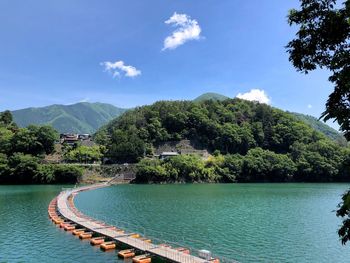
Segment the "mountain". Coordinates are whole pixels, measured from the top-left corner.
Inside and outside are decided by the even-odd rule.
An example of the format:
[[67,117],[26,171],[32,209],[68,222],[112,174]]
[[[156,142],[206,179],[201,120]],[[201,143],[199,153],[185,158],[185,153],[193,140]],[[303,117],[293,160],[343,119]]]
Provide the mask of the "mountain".
[[[295,116],[297,119],[302,121],[316,130],[322,133],[331,139],[336,141],[342,144],[346,145],[346,141],[342,134],[329,126],[323,122],[312,116],[299,113],[291,112],[287,112]],[[222,101],[228,99],[229,99],[229,97],[216,93],[212,93],[208,92],[210,93],[205,93],[194,99],[193,101],[198,102],[202,102],[208,100]]]
[[295,116],[298,119],[304,122],[316,130],[324,134],[328,137],[341,143],[345,143],[346,145],[346,140],[342,134],[329,126],[323,122],[312,116],[299,113],[291,112],[291,114]]
[[50,125],[62,133],[66,132],[79,133],[93,133],[99,128],[114,118],[122,114],[126,109],[116,107],[112,105],[103,103],[94,103],[83,102],[70,105],[52,105],[44,107],[34,108],[29,108],[12,111],[15,122],[21,127],[25,127],[31,124],[42,125]]
[[208,100],[222,101],[228,99],[229,99],[229,97],[217,93],[213,93],[209,92],[210,93],[205,93],[199,96],[192,101],[199,102],[200,102]]
[[[128,109],[119,108],[110,104],[102,103],[94,103],[82,102],[71,105],[51,105],[46,107],[36,108],[29,108],[13,111],[14,120],[19,126],[24,127],[28,126],[30,124],[46,124],[51,125],[60,132],[89,133],[94,133],[102,126],[106,124],[123,113]],[[341,143],[346,143],[344,137],[337,131],[316,118],[312,116],[291,112],[292,115],[328,137]],[[209,92],[210,93],[205,93],[192,100],[195,102],[203,102],[208,100],[221,101],[229,99],[229,97],[221,94]]]
[[[130,163],[141,161],[138,166],[139,171],[136,175],[140,182],[186,181],[255,182],[315,181],[341,181],[350,179],[345,160],[349,154],[349,149],[338,144],[291,114],[271,106],[235,98],[222,101],[206,100],[202,102],[184,101],[160,101],[153,104],[136,108],[128,111],[99,130],[95,137],[96,141],[106,147],[106,156],[111,162]],[[174,149],[171,153],[164,154],[164,160],[146,158],[141,159],[146,156],[153,156],[168,150],[163,147],[167,145]],[[197,155],[185,155],[192,152]]]

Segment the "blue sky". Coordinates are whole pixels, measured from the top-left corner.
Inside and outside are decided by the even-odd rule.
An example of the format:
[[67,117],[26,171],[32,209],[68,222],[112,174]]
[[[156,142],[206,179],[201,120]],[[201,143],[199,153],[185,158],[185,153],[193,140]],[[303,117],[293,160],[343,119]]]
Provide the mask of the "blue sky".
[[[333,86],[327,80],[327,72],[318,70],[306,76],[298,72],[290,65],[284,46],[294,37],[295,29],[289,27],[286,17],[289,9],[299,7],[299,1],[295,0],[203,0],[199,1],[139,0],[82,1],[78,0],[44,1],[5,0],[0,2],[0,110],[57,104],[69,104],[81,101],[104,102],[124,107],[148,104],[161,99],[192,99],[205,92],[217,92],[231,97],[257,89],[263,90],[269,98],[272,105],[286,110],[306,113],[318,117],[324,109],[324,105]],[[168,21],[175,14],[186,14],[191,26],[196,25],[200,28],[200,34],[190,36],[184,44],[164,49],[164,40],[176,30],[181,30],[181,25]],[[119,76],[112,75],[119,68]],[[105,62],[111,63],[108,69]],[[129,69],[129,76],[124,75]]]

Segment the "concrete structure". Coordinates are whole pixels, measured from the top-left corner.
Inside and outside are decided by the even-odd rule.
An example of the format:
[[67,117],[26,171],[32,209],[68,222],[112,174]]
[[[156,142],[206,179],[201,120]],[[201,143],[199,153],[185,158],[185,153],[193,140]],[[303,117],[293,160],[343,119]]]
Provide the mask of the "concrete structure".
[[178,156],[180,154],[176,152],[162,152],[159,156],[160,159],[163,160],[167,158],[174,157],[174,156]]
[[[61,144],[65,143],[69,145],[73,145],[81,141],[82,142],[87,141],[91,141],[91,135],[89,134],[79,134],[64,133],[60,134],[60,142]],[[87,146],[89,146],[88,144]]]

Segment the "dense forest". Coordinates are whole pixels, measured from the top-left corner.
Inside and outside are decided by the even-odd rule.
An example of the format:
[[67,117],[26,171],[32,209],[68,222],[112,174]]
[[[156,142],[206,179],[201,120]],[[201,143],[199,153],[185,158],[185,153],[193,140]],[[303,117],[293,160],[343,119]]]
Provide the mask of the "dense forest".
[[324,134],[328,137],[336,141],[340,144],[346,147],[347,143],[347,142],[344,136],[340,133],[329,126],[323,122],[312,116],[293,112],[291,114],[293,115],[298,119],[306,123],[316,130]]
[[[292,112],[287,112],[294,116],[298,119],[302,121],[316,130],[322,133],[333,140],[335,140],[339,143],[343,145],[347,145],[347,142],[343,134],[342,134],[338,131],[332,128],[323,122],[316,118],[312,116],[304,114]],[[208,92],[210,93],[205,93],[199,96],[192,101],[197,102],[202,102],[207,100],[222,101],[226,100],[230,98],[224,95],[216,93]]]
[[51,126],[37,126],[31,125],[26,128],[19,128],[13,121],[12,114],[8,111],[0,113],[0,184],[20,184],[43,183],[75,183],[82,175],[82,170],[77,167],[69,165],[60,165],[44,164],[43,161],[45,154],[51,154],[54,150],[54,144],[58,137],[57,133]]
[[[167,182],[182,181],[186,182],[203,181],[228,182],[255,182],[318,181],[326,182],[337,181],[348,181],[350,177],[350,149],[340,145],[298,119],[291,114],[263,104],[237,99],[229,99],[222,101],[207,100],[202,102],[180,101],[161,101],[149,106],[143,106],[127,112],[104,127],[97,132],[95,139],[106,147],[106,156],[114,162],[138,162],[137,182]],[[149,158],[157,144],[169,141],[177,141],[183,139],[188,139],[206,148],[212,154],[210,158],[204,159],[193,155],[182,155],[164,160]]]
[[53,127],[61,133],[88,133],[92,134],[109,121],[126,111],[126,109],[119,108],[109,104],[103,103],[97,103],[81,102],[76,104],[66,105],[60,105],[56,104],[44,107],[29,108],[12,111],[13,118],[17,125],[21,127],[26,127],[30,125],[49,125]]

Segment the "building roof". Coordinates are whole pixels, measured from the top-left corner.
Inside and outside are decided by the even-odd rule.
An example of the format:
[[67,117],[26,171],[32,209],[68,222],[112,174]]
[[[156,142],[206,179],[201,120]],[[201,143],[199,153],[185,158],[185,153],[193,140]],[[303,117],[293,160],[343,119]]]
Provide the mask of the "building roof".
[[170,156],[179,155],[179,153],[175,152],[163,152],[159,155],[164,156]]
[[70,137],[68,138],[66,137],[65,139],[64,137],[64,141],[77,141],[80,139],[76,138],[72,138]]

